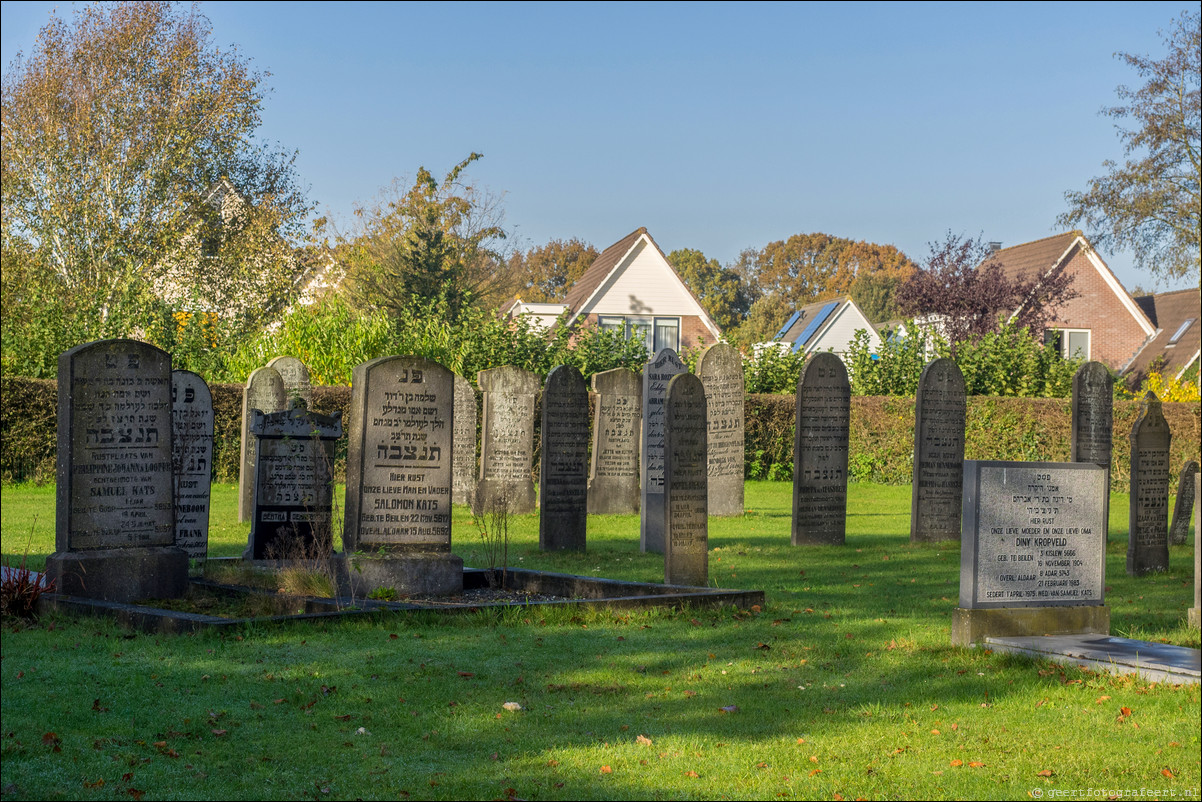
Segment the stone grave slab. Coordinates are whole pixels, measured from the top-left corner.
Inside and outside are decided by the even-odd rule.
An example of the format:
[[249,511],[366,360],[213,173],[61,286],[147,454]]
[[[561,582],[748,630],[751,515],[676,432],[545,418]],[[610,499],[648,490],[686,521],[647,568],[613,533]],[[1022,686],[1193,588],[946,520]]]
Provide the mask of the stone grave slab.
[[1113,416],[1113,391],[1114,379],[1107,366],[1095,361],[1089,361],[1082,365],[1074,375],[1072,389],[1070,460],[1074,462],[1091,462],[1107,468],[1111,467]]
[[646,365],[643,372],[641,478],[640,517],[640,547],[643,552],[661,553],[665,550],[664,529],[664,509],[665,407],[668,384],[672,378],[687,371],[674,349],[666,348],[657,353]]
[[818,353],[805,363],[796,391],[796,419],[794,453],[792,545],[841,545],[845,543],[846,527],[850,416],[850,387],[847,371],[840,358],[832,353]]
[[717,516],[742,516],[744,512],[744,485],[745,399],[742,357],[737,349],[725,343],[719,343],[705,349],[698,359],[697,374],[705,387],[709,427],[708,442],[708,458],[709,514]]
[[963,531],[961,545],[960,596],[952,627],[952,643],[965,646],[989,636],[1012,636],[1109,631],[1109,611],[1105,604],[1105,550],[1109,493],[1107,468],[1089,463],[1016,462],[966,460],[964,464]]
[[539,546],[542,551],[570,550],[584,551],[586,547],[588,471],[588,391],[580,371],[574,367],[561,365],[554,368],[548,375],[543,394],[540,451],[540,491]]
[[472,504],[476,493],[477,471],[477,432],[478,414],[475,390],[467,379],[458,375],[454,375],[454,422],[452,464],[452,503],[468,506]]
[[1171,684],[1198,684],[1202,679],[1202,663],[1200,650],[1166,644],[1115,637],[1104,634],[1066,635],[1013,637],[989,637],[984,641],[994,652],[1006,652],[1078,666],[1097,672],[1138,675],[1146,681]]
[[933,542],[958,539],[960,532],[962,470],[966,413],[965,383],[959,367],[949,358],[939,358],[928,364],[921,375],[916,397],[910,542]]
[[171,355],[147,344],[131,340],[103,340],[78,346],[60,354],[58,368],[58,443],[56,501],[56,552],[46,559],[46,573],[62,593],[116,602],[127,602],[144,598],[174,598],[187,592],[188,556],[175,545],[172,450]]
[[477,383],[483,392],[483,418],[479,482],[473,512],[479,516],[502,505],[506,506],[510,514],[526,514],[535,509],[535,492],[532,474],[534,445],[535,405],[539,390],[539,378],[533,373],[511,365],[477,372]]
[[1187,543],[1190,523],[1196,501],[1195,486],[1195,478],[1198,474],[1199,468],[1197,461],[1189,460],[1179,474],[1179,483],[1174,506],[1173,516],[1169,531],[1169,544],[1174,545],[1183,545]]
[[190,560],[202,561],[207,558],[214,430],[214,415],[211,392],[204,379],[192,371],[174,370],[172,374],[173,462],[176,546],[184,550]]
[[671,585],[708,586],[708,438],[707,405],[705,388],[699,377],[683,372],[670,380],[666,399],[664,489],[665,583]]
[[1148,392],[1142,402],[1140,414],[1133,425],[1130,437],[1131,449],[1131,481],[1127,573],[1134,576],[1168,569],[1168,504],[1170,431],[1159,401],[1153,393]]
[[640,499],[639,466],[639,447],[642,419],[642,380],[636,372],[624,367],[594,374],[591,385],[596,396],[588,494],[588,513],[593,514],[633,514],[638,512]]
[[251,521],[255,495],[255,446],[249,429],[253,409],[268,414],[287,410],[287,395],[281,374],[272,367],[264,366],[251,373],[244,388],[241,423],[239,487],[239,522]]

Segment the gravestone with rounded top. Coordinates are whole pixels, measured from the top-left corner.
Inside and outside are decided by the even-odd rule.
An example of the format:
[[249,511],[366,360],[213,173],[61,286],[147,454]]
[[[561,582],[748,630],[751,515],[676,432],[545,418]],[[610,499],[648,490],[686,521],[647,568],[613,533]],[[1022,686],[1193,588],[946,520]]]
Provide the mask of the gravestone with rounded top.
[[687,371],[674,349],[664,348],[645,364],[643,375],[643,401],[640,519],[640,547],[643,552],[663,553],[665,548],[664,529],[664,510],[665,407],[668,385],[672,378]]
[[592,375],[592,387],[597,396],[594,410],[593,440],[588,491],[588,513],[593,514],[632,514],[638,512],[640,491],[639,474],[639,443],[642,420],[642,381],[637,373],[627,368],[618,368]]
[[357,594],[389,587],[403,594],[423,593],[450,594],[463,590],[462,560],[451,553],[453,436],[455,430],[456,376],[436,362],[413,356],[387,356],[358,365],[352,374],[352,428],[348,442],[347,480],[343,539],[348,578]]
[[719,516],[740,516],[744,514],[744,484],[745,396],[742,358],[737,349],[725,343],[719,343],[702,351],[697,364],[697,374],[705,387],[709,430],[708,439],[708,462],[709,514]]
[[966,412],[966,392],[963,374],[951,358],[939,358],[928,364],[921,374],[916,399],[910,542],[931,542],[960,539],[962,482]]
[[176,369],[172,372],[173,456],[176,545],[185,551],[191,560],[204,561],[207,557],[214,429],[214,416],[211,392],[202,377],[190,371]]
[[477,426],[478,416],[475,390],[467,379],[458,375],[454,375],[454,422],[452,464],[452,503],[470,506],[473,502],[476,490],[477,458]]
[[796,421],[794,455],[792,545],[843,545],[846,535],[847,483],[850,418],[850,387],[847,371],[841,359],[832,353],[818,353],[806,362],[796,390]]
[[699,377],[683,372],[670,380],[666,398],[664,494],[665,526],[665,584],[708,587],[708,529],[707,406],[705,389]]
[[1198,474],[1199,466],[1196,461],[1189,460],[1180,472],[1178,489],[1174,506],[1173,516],[1169,531],[1169,545],[1183,545],[1187,543],[1190,524],[1190,520],[1193,516],[1193,510],[1196,502],[1194,477]]
[[539,390],[539,378],[530,371],[508,365],[478,372],[477,383],[483,393],[483,417],[480,476],[473,510],[478,516],[503,507],[512,515],[533,512],[535,505],[535,490],[532,476],[533,456],[533,433],[535,422],[535,405]]
[[250,433],[250,425],[254,409],[269,414],[287,409],[287,395],[282,377],[274,368],[266,366],[256,370],[249,375],[243,395],[241,423],[239,489],[239,522],[251,521],[255,496],[255,445]]
[[1072,387],[1071,438],[1071,462],[1090,462],[1109,468],[1111,464],[1113,417],[1113,389],[1114,379],[1107,366],[1095,361],[1090,361],[1082,365],[1074,375]]
[[312,386],[309,369],[300,359],[290,356],[277,356],[268,362],[267,366],[275,369],[280,375],[284,385],[286,405],[294,398],[301,398],[305,403],[306,407],[311,407],[313,402]]
[[1148,392],[1142,402],[1140,412],[1133,426],[1130,437],[1131,455],[1131,482],[1129,524],[1129,541],[1126,566],[1128,574],[1135,576],[1168,569],[1168,506],[1170,430],[1162,412],[1161,403],[1154,393]]
[[541,550],[573,550],[582,551],[586,550],[588,435],[588,393],[583,377],[575,367],[562,365],[554,368],[548,375],[543,394],[540,451],[540,494],[539,545]]
[[174,598],[186,593],[188,581],[188,556],[175,545],[172,448],[171,356],[146,343],[129,340],[103,340],[74,347],[58,357],[58,446],[56,500],[56,552],[46,559],[46,573],[62,593],[120,602],[149,598]]

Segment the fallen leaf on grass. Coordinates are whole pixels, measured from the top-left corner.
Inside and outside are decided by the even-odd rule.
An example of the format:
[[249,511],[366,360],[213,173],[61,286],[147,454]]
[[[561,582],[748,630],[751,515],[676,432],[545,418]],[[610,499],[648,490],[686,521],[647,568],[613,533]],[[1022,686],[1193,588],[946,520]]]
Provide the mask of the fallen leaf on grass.
[[1170,770],[1166,768],[1161,771],[1162,775],[1167,778],[1173,778],[1174,774]]
[[986,765],[982,762],[977,761],[973,761],[968,764],[971,768],[978,768],[983,767]]
[[695,771],[690,770],[685,772],[685,776],[691,777],[692,778],[696,778],[700,775]]
[[652,744],[652,741],[647,736],[640,734],[635,739],[636,743],[643,746],[648,746]]
[[963,765],[963,761],[959,759],[954,759],[950,761],[950,767],[959,767]]
[[1054,776],[1054,772],[1049,769],[1045,769],[1037,773],[1037,776],[1046,777],[1050,777]]
[[460,677],[469,678],[474,676],[474,672],[460,671],[457,672]]
[[54,732],[47,732],[42,737],[42,743],[47,746],[51,746],[53,752],[61,752],[61,738]]
[[814,776],[822,771],[822,770],[817,768],[815,769],[814,769],[809,772],[809,776]]
[[99,788],[104,786],[105,782],[104,778],[99,778],[96,780],[91,782],[87,781],[83,782],[84,787],[89,788]]
[[102,713],[109,712],[110,708],[109,707],[101,706],[99,697],[94,700],[92,707],[92,711]]
[[513,712],[519,711],[523,709],[520,703],[510,701],[503,704],[502,706],[505,710]]
[[211,731],[214,736],[218,737],[222,737],[227,734],[228,730],[224,729],[212,729]]
[[1110,695],[1103,695],[1098,697],[1095,703],[1100,704],[1111,699]]
[[608,765],[603,765],[600,769],[600,773],[605,774],[612,774],[612,768]]

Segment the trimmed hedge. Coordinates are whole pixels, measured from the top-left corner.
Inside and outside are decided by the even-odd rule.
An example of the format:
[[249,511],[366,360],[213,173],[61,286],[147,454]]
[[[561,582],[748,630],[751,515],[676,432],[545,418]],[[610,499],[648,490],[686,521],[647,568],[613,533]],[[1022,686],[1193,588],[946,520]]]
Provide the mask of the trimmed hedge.
[[[1070,399],[968,397],[965,456],[970,459],[1067,461],[1070,442]],[[0,377],[0,477],[5,481],[53,482],[55,476],[57,388],[53,380]],[[905,397],[852,397],[849,474],[853,480],[892,484],[909,484],[912,470],[914,399]],[[750,394],[746,398],[745,472],[748,478],[791,479],[795,412],[793,395]],[[211,384],[215,415],[214,480],[237,482],[242,389],[240,385]],[[1173,435],[1170,458],[1171,481],[1174,492],[1180,470],[1189,459],[1199,459],[1202,407],[1198,402],[1163,404],[1164,412]],[[1121,493],[1129,490],[1130,472],[1129,432],[1138,414],[1139,401],[1114,401],[1115,432],[1112,489]],[[344,432],[350,432],[350,388],[342,386],[314,388],[313,410],[326,414],[342,411]],[[346,437],[337,445],[337,476],[345,473]],[[537,471],[538,439],[536,435],[534,459]]]

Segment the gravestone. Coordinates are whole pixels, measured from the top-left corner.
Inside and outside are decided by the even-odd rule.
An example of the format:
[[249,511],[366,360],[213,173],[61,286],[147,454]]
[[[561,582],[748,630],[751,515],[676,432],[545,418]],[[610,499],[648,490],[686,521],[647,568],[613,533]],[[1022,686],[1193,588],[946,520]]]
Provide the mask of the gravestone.
[[639,442],[642,419],[642,383],[638,374],[628,368],[618,368],[592,375],[592,389],[596,395],[593,429],[593,439],[588,490],[588,514],[633,514],[639,511]]
[[699,377],[685,372],[670,379],[666,400],[664,488],[665,584],[708,587],[708,528],[707,405],[705,388]]
[[930,542],[959,539],[960,533],[962,474],[966,412],[965,382],[958,366],[949,358],[940,358],[929,363],[921,374],[915,403],[915,432],[910,542]]
[[289,410],[267,414],[253,409],[250,430],[255,442],[255,495],[248,546],[243,558],[255,560],[300,561],[327,560],[331,557],[333,535],[332,520],[334,444],[342,435],[341,412],[326,416],[308,411],[302,399],[295,397]]
[[477,458],[476,460],[477,423],[478,417],[475,392],[468,379],[454,374],[454,428],[452,440],[452,503],[470,506],[473,502],[476,490]]
[[847,371],[841,359],[832,353],[817,353],[806,362],[796,390],[796,420],[794,454],[792,545],[840,545],[845,544],[850,416],[850,389]]
[[[1195,529],[1194,603],[1192,608],[1188,611],[1187,620],[1190,627],[1197,629],[1202,627],[1202,537],[1198,537],[1202,530],[1202,504],[1196,504],[1194,509]],[[1202,494],[1202,475],[1195,473],[1194,478],[1194,493],[1195,499]]]
[[1111,464],[1113,416],[1113,389],[1114,379],[1107,366],[1095,361],[1090,361],[1082,365],[1074,375],[1072,389],[1071,434],[1071,462],[1090,462],[1109,468]]
[[1168,569],[1168,507],[1170,430],[1162,412],[1161,403],[1153,392],[1148,392],[1142,402],[1140,413],[1133,425],[1130,437],[1131,451],[1131,479],[1127,573],[1134,576]]
[[640,519],[640,547],[643,552],[663,553],[665,548],[664,529],[664,514],[665,406],[668,384],[674,376],[688,372],[673,349],[665,348],[659,352],[646,364],[643,372],[641,478]]
[[190,371],[176,370],[172,372],[173,450],[172,454],[175,514],[175,545],[185,551],[190,560],[204,561],[207,555],[214,432],[214,416],[211,392],[202,377]]
[[285,392],[285,406],[289,405],[292,399],[300,397],[305,403],[306,407],[311,407],[313,402],[312,386],[309,369],[300,359],[290,356],[277,356],[268,362],[267,366],[275,369],[281,376]]
[[737,349],[725,343],[719,343],[704,350],[698,359],[697,374],[705,388],[709,428],[708,439],[708,462],[709,514],[719,516],[742,516],[744,512],[744,484],[745,396],[742,358]]
[[1183,468],[1179,476],[1179,484],[1175,502],[1173,516],[1169,531],[1169,545],[1183,545],[1187,544],[1190,521],[1196,501],[1194,477],[1198,474],[1199,467],[1196,461],[1190,460]]
[[352,376],[351,429],[348,446],[343,558],[348,564],[348,577],[357,595],[381,588],[392,588],[402,595],[418,593],[449,594],[463,591],[462,560],[451,553],[451,521],[454,421],[455,408],[460,396],[455,375],[438,363],[412,356],[387,356],[356,366]]
[[256,370],[249,375],[243,395],[241,425],[239,488],[239,522],[249,522],[252,516],[255,496],[254,482],[256,474],[255,467],[255,447],[249,429],[253,410],[258,410],[266,414],[282,411],[287,408],[287,397],[282,377],[274,368],[265,366]]
[[535,506],[535,493],[532,475],[534,411],[540,382],[534,373],[512,366],[503,366],[478,372],[476,381],[483,392],[483,421],[479,480],[473,512],[478,516],[505,505],[511,515],[532,512]]
[[554,368],[548,375],[543,393],[540,450],[540,492],[539,547],[545,551],[586,549],[588,454],[588,393],[583,377],[575,367],[562,365]]
[[1109,469],[1091,462],[1060,463],[983,461],[964,461],[963,518],[959,604],[952,625],[952,644],[964,646],[992,637],[1109,632],[1109,610],[1105,605],[1105,554],[1109,492]]
[[56,551],[46,559],[46,573],[62,593],[119,602],[183,596],[188,586],[188,556],[175,545],[172,452],[171,355],[147,344],[131,340],[103,340],[78,346],[59,355],[58,373],[56,524]]

